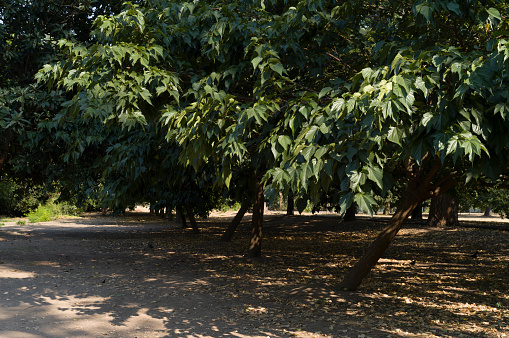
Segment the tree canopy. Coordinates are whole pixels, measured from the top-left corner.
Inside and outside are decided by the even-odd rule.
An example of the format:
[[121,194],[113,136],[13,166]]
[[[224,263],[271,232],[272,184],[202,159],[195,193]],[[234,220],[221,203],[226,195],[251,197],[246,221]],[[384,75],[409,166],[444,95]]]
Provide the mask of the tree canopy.
[[[64,59],[59,63],[45,65],[37,77],[74,95],[65,105],[65,114],[118,122],[128,128],[143,128],[151,122],[159,122],[167,128],[166,139],[180,147],[179,164],[199,171],[206,163],[215,168],[216,184],[228,187],[236,170],[247,165],[254,174],[253,191],[265,187],[265,195],[290,190],[302,199],[318,200],[325,190],[344,212],[353,202],[370,214],[377,196],[385,196],[397,183],[405,185],[404,197],[393,219],[344,282],[343,288],[355,289],[378,259],[416,206],[426,199],[443,194],[454,186],[488,178],[497,181],[507,166],[509,136],[507,75],[509,52],[507,22],[508,6],[505,1],[453,1],[449,0],[387,1],[208,1],[190,2],[163,0],[150,0],[140,5],[127,3],[119,15],[98,17],[92,34],[97,42],[88,47],[66,40],[60,42]],[[261,227],[252,234],[261,239]]]

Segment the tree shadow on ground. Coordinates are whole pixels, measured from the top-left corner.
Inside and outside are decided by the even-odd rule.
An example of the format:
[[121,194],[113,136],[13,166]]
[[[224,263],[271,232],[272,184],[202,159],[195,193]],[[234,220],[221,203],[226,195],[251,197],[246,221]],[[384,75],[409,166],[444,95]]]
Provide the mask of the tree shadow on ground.
[[[402,335],[445,336],[475,335],[480,337],[507,332],[501,320],[508,315],[507,272],[500,271],[500,266],[507,263],[507,238],[496,235],[487,235],[485,230],[408,228],[397,239],[358,293],[341,292],[337,286],[348,266],[353,264],[383,225],[379,222],[342,223],[335,217],[289,217],[268,219],[264,244],[265,258],[247,261],[243,256],[249,234],[249,224],[243,224],[232,243],[217,242],[228,221],[199,221],[203,232],[198,236],[146,215],[143,223],[126,218],[105,221],[85,219],[83,224],[71,231],[61,228],[2,229],[5,240],[0,242],[0,269],[11,274],[1,274],[3,288],[0,326],[4,330],[58,337],[62,336],[86,337],[93,330],[97,335],[122,336],[183,337],[191,336],[284,337],[294,334],[304,337],[319,336],[345,337]],[[497,248],[495,256],[482,255],[474,261],[466,254],[481,245]]]

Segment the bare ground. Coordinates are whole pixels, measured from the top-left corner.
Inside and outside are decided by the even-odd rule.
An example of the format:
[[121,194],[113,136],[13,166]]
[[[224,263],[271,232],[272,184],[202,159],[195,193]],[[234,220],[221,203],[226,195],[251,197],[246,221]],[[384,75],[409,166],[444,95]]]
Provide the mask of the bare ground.
[[[0,230],[0,337],[290,337],[509,337],[509,232],[506,223],[478,221],[488,219],[475,217],[456,228],[431,228],[422,223],[408,223],[357,293],[340,292],[338,285],[346,270],[358,259],[385,222],[385,218],[367,219],[342,224],[334,215],[294,216],[269,215],[265,226],[264,257],[256,260],[243,259],[250,227],[246,219],[232,243],[217,242],[231,215],[219,215],[200,221],[201,234],[197,235],[149,214],[137,212],[121,217],[94,215],[45,223],[21,225],[6,223]],[[478,257],[471,257],[478,250]]]

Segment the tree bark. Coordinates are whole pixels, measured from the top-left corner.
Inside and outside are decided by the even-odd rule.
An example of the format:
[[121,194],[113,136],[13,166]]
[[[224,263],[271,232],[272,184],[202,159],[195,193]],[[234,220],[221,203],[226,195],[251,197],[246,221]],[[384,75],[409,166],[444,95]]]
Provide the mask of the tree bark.
[[195,218],[193,213],[191,205],[188,203],[185,204],[185,209],[191,225],[193,232],[193,233],[197,234],[200,232]]
[[246,199],[242,204],[239,210],[226,230],[223,234],[220,240],[220,241],[227,242],[231,241],[232,238],[235,232],[243,218],[245,214],[249,208],[251,204],[249,200]]
[[179,223],[181,223],[181,227],[183,228],[187,228],[186,218],[185,217],[184,213],[182,209],[182,207],[177,207],[176,210],[176,221]]
[[245,256],[249,258],[259,257],[261,256],[262,234],[263,217],[264,209],[264,191],[263,186],[257,174],[255,172],[254,179],[254,184],[253,182],[255,197],[253,207],[252,223],[252,227],[250,243],[249,249]]
[[357,206],[354,202],[345,212],[344,216],[343,217],[343,222],[349,222],[356,221]]
[[166,217],[165,216],[165,211],[164,207],[161,207],[161,208],[157,210],[156,215],[162,218]]
[[490,217],[491,215],[491,208],[492,207],[488,206],[486,208],[483,216],[486,217]]
[[453,198],[450,194],[444,194],[437,197],[432,198],[431,201],[430,210],[428,219],[428,223],[433,226],[456,226],[459,224],[458,217],[458,204],[457,199]]
[[292,191],[289,191],[287,202],[287,215],[294,215],[294,207],[295,209],[294,200],[294,196]]
[[366,277],[390,244],[404,223],[418,204],[420,202],[418,198],[409,196],[405,196],[402,202],[399,206],[396,212],[391,219],[388,225],[378,236],[361,259],[357,263],[344,278],[339,287],[344,290],[355,290],[361,284],[362,280]]
[[[347,290],[355,290],[369,273],[383,254],[405,222],[418,205],[429,198],[445,194],[448,190],[454,186],[456,182],[453,173],[448,173],[441,177],[435,178],[442,166],[440,159],[435,159],[430,169],[425,174],[424,166],[418,167],[414,161],[410,160],[407,166],[407,174],[408,182],[402,199],[395,213],[387,226],[378,236],[363,256],[349,272],[338,286],[342,289]],[[435,183],[430,183],[436,179]]]
[[390,213],[391,208],[391,204],[392,203],[388,202],[386,203],[385,203],[383,211],[383,215],[389,215]]
[[422,204],[421,202],[414,210],[412,213],[411,218],[413,220],[421,220],[423,219]]
[[167,217],[169,221],[173,221],[173,214],[172,210],[168,204],[166,207],[166,211]]

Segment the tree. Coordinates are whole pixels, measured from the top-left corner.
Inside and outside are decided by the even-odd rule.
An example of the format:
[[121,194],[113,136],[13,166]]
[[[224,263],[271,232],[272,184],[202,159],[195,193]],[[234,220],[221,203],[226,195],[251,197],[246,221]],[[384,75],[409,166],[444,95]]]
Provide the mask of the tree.
[[167,138],[181,147],[179,164],[198,170],[206,162],[215,168],[216,184],[228,187],[237,168],[245,166],[251,170],[254,211],[250,255],[261,254],[261,225],[264,194],[276,196],[279,191],[295,193],[297,206],[305,206],[307,198],[316,206],[324,194],[330,193],[343,212],[355,202],[361,210],[371,213],[375,195],[383,197],[397,186],[404,187],[400,204],[390,222],[364,256],[345,278],[341,288],[356,289],[384,252],[414,209],[425,200],[442,195],[455,186],[487,179],[500,180],[501,168],[507,168],[509,136],[507,129],[507,78],[506,3],[494,0],[458,2],[449,0],[403,2],[389,0],[375,3],[354,1],[288,1],[242,2],[202,1],[194,3],[154,0],[141,7],[129,4],[119,16],[97,19],[95,33],[99,42],[87,50],[66,41],[61,44],[69,57],[59,65],[45,66],[41,76],[57,83],[75,94],[67,109],[69,114],[81,113],[106,120],[116,120],[131,128],[158,118],[168,127]]
[[[322,110],[318,110],[300,132],[289,159],[271,172],[273,177],[296,186],[294,190],[305,189],[315,190],[339,181],[343,188],[340,200],[344,210],[354,201],[364,210],[371,212],[370,206],[376,204],[372,195],[383,194],[393,186],[394,179],[404,180],[406,187],[400,204],[392,219],[365,254],[341,283],[342,288],[355,290],[376,263],[413,210],[426,199],[442,195],[457,184],[483,179],[483,174],[494,179],[499,179],[499,168],[505,168],[508,139],[506,135],[507,43],[498,30],[505,26],[500,13],[506,13],[506,4],[493,1],[488,3],[472,2],[464,7],[449,1],[419,2],[411,6],[398,2],[385,2],[392,6],[390,12],[382,5],[372,19],[366,16],[366,26],[387,28],[372,31],[374,64],[357,74],[345,92]],[[309,179],[292,177],[292,173],[313,172],[315,165],[323,168],[323,175]],[[449,29],[453,22],[456,29]]]
[[428,223],[433,226],[455,226],[459,224],[458,217],[458,213],[459,211],[457,198],[448,193],[443,194],[443,195],[435,197],[431,199],[430,209],[428,219]]
[[9,180],[15,180],[20,187],[30,187],[50,184],[55,158],[61,154],[62,148],[55,146],[55,141],[51,132],[43,126],[56,115],[65,99],[65,93],[59,90],[48,92],[37,85],[33,75],[46,63],[57,59],[61,53],[56,41],[63,38],[73,39],[85,43],[93,39],[90,35],[91,24],[96,16],[102,14],[111,14],[119,9],[119,4],[115,2],[94,0],[84,1],[49,1],[7,0],[0,3],[0,58],[3,62],[0,66],[0,175]]
[[355,203],[353,204],[351,204],[350,207],[347,208],[343,217],[343,221],[346,222],[352,222],[356,220],[357,206]]
[[[105,120],[113,119],[130,128],[162,116],[164,124],[169,127],[168,138],[182,147],[180,163],[198,170],[203,163],[213,163],[217,169],[217,184],[229,187],[236,168],[249,167],[255,181],[251,182],[251,190],[256,198],[263,199],[261,180],[277,154],[289,147],[294,133],[278,135],[272,131],[284,115],[279,101],[296,116],[302,113],[309,116],[309,111],[298,112],[298,105],[308,97],[299,95],[302,85],[313,85],[318,91],[324,84],[313,79],[323,74],[324,53],[316,51],[317,42],[338,40],[337,35],[323,34],[325,28],[332,23],[329,15],[320,20],[315,5],[299,4],[298,9],[274,1],[261,8],[259,3],[250,1],[223,3],[218,1],[189,3],[174,1],[148,1],[144,7],[127,4],[123,12],[116,16],[97,18],[94,34],[99,42],[87,49],[67,41],[62,42],[63,51],[68,57],[58,65],[46,65],[40,75],[51,84],[55,82],[75,95],[67,108],[67,115],[80,114]],[[260,234],[263,217],[259,208],[254,207],[252,243],[261,240]],[[305,81],[295,84],[287,76],[291,72],[293,77],[304,75]],[[348,31],[355,28],[344,22],[333,25]],[[297,116],[294,124],[297,128],[304,120]],[[341,39],[341,48],[348,48],[348,41]],[[254,200],[254,206],[263,205],[263,200]],[[354,57],[345,57],[345,61],[358,60]],[[347,12],[349,8],[340,8],[340,12]],[[325,51],[329,46],[320,43]],[[260,253],[259,249],[249,252]]]
[[414,220],[422,220],[423,218],[423,214],[422,209],[423,205],[422,204],[424,203],[420,203],[412,213],[411,217],[413,221]]

